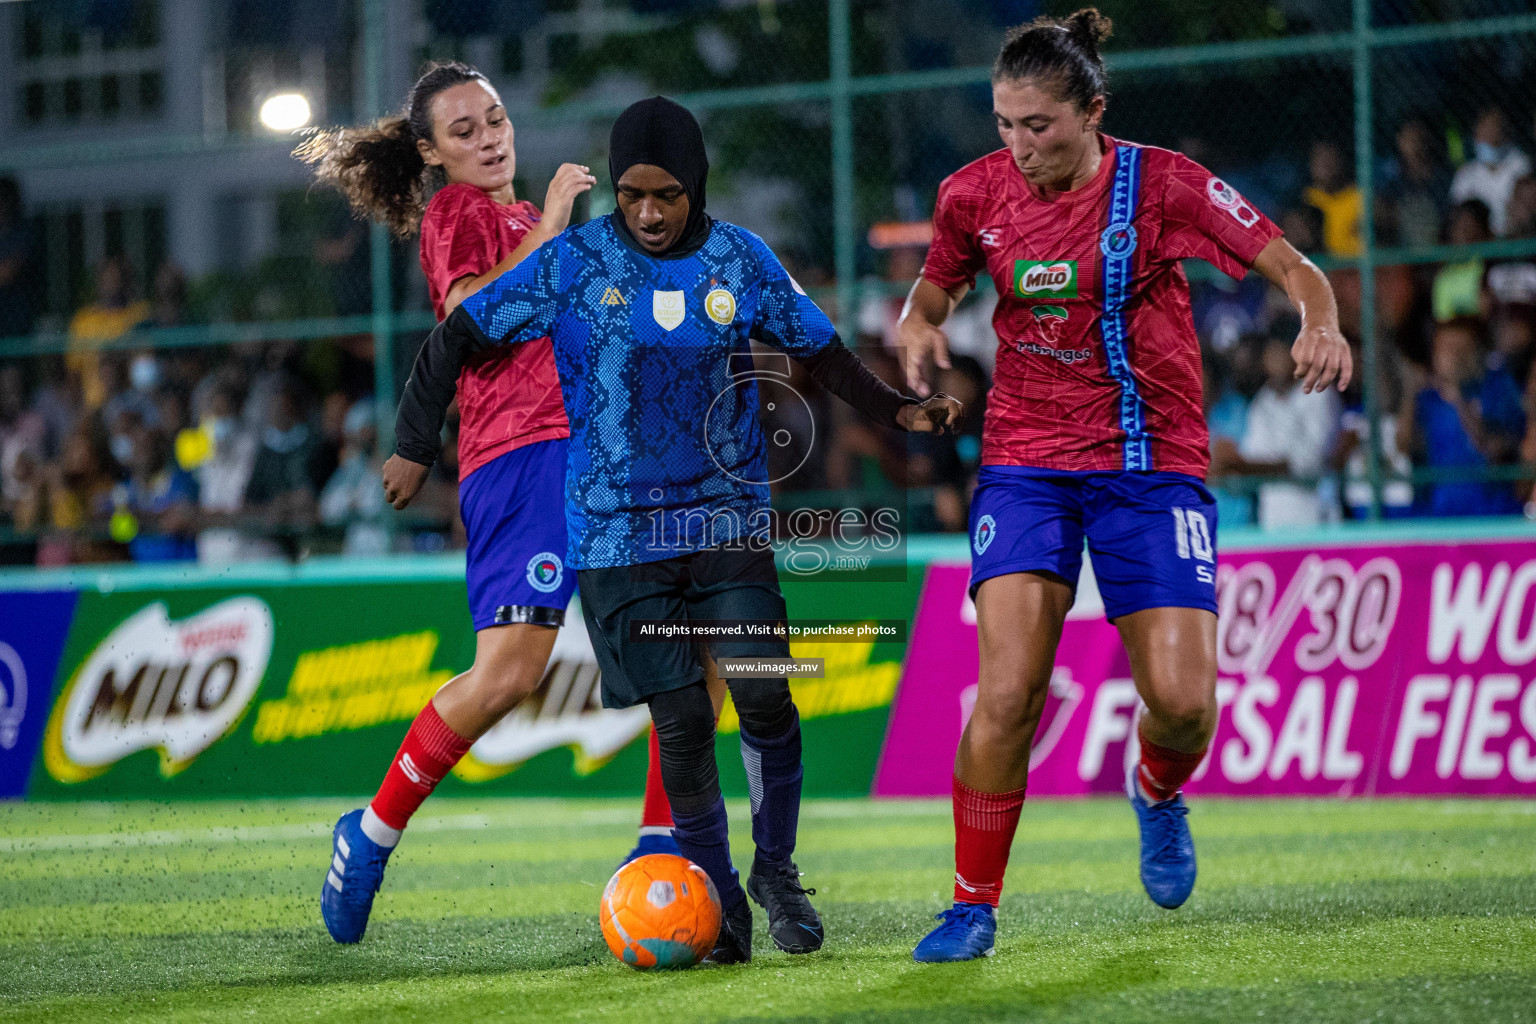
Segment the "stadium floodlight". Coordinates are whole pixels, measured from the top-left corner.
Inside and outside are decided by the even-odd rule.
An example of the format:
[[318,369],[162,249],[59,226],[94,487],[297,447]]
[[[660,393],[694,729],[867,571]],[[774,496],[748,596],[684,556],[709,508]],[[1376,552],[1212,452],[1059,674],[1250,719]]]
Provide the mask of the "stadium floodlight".
[[266,128],[273,131],[291,131],[306,126],[311,120],[311,111],[310,104],[305,96],[299,93],[280,93],[268,97],[262,104],[259,111],[259,119]]

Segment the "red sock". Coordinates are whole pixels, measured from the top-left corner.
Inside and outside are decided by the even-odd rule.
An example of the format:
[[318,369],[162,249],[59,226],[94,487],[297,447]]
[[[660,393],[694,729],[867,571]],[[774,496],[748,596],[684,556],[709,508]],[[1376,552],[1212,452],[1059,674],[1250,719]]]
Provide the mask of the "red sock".
[[645,792],[640,827],[643,831],[647,829],[672,829],[674,825],[669,802],[662,784],[658,736],[653,728],[650,733],[648,762]]
[[1173,798],[1198,767],[1207,752],[1205,748],[1193,754],[1174,750],[1151,743],[1138,729],[1140,741],[1140,759],[1137,774],[1138,781],[1145,795],[1153,802],[1159,802]]
[[390,828],[403,829],[420,805],[471,746],[472,742],[457,735],[442,719],[430,701],[412,724],[371,805],[375,814]]
[[952,784],[953,810],[956,836],[955,847],[956,874],[955,903],[998,905],[1010,850],[1025,797],[1025,789],[1002,793],[984,793],[971,789],[955,777]]

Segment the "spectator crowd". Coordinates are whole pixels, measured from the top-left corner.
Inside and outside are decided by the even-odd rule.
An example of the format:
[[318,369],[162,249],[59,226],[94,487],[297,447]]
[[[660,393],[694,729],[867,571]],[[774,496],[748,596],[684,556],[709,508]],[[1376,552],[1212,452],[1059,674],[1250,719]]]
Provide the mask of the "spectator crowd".
[[[1413,250],[1435,245],[1470,246],[1501,240],[1532,243],[1507,258],[1487,259],[1474,253],[1443,263],[1403,262],[1376,268],[1375,279],[1378,352],[1375,381],[1377,463],[1382,476],[1381,512],[1385,517],[1531,514],[1536,517],[1531,483],[1536,464],[1536,178],[1503,110],[1482,110],[1458,164],[1443,139],[1426,121],[1408,120],[1396,131],[1394,156],[1378,167],[1374,214],[1381,245]],[[1206,366],[1205,402],[1212,439],[1212,478],[1224,525],[1305,526],[1368,516],[1372,501],[1361,331],[1361,282],[1359,269],[1323,260],[1339,299],[1341,324],[1355,351],[1356,377],[1347,392],[1304,395],[1293,379],[1289,348],[1298,326],[1279,294],[1252,277],[1240,284],[1222,279],[1197,283],[1193,298]],[[1341,146],[1324,140],[1311,147],[1307,183],[1280,214],[1289,239],[1306,253],[1346,259],[1361,254],[1362,194],[1348,170],[1354,165]]]
[[458,540],[454,446],[450,446],[411,516],[388,515],[379,481],[378,424],[366,338],[127,351],[101,346],[135,327],[174,322],[174,288],[157,285],[155,301],[135,301],[129,268],[110,257],[97,269],[94,301],[75,314],[66,353],[0,362],[0,547],[6,562],[51,566],[100,561],[198,561],[215,564],[275,557],[300,558],[312,553],[380,554],[400,550],[440,550]]
[[[1356,378],[1345,393],[1302,394],[1289,351],[1299,326],[1282,297],[1254,274],[1241,283],[1213,273],[1193,273],[1192,302],[1205,363],[1204,401],[1211,434],[1211,475],[1223,526],[1299,527],[1367,517],[1373,503],[1369,451],[1373,432],[1382,477],[1381,511],[1386,517],[1536,514],[1536,188],[1532,165],[1504,111],[1490,108],[1479,115],[1466,146],[1420,119],[1399,126],[1392,158],[1380,163],[1373,209],[1379,245],[1407,250],[1530,239],[1530,250],[1492,260],[1473,254],[1438,263],[1399,261],[1376,269],[1375,431],[1364,408],[1360,274],[1347,260],[1361,253],[1364,201],[1347,148],[1328,140],[1313,144],[1299,179],[1285,190],[1186,139],[1180,148],[1216,167],[1253,201],[1274,213],[1291,243],[1323,262],[1338,294],[1342,327],[1356,348]],[[110,256],[95,268],[93,298],[73,314],[63,354],[0,360],[0,551],[5,562],[53,565],[113,560],[226,562],[324,552],[371,554],[461,546],[453,438],[422,499],[407,516],[390,512],[382,498],[371,345],[367,337],[129,351],[112,343],[138,327],[177,327],[184,319],[187,283],[172,263],[157,267],[143,299],[126,260]],[[872,428],[821,395],[794,364],[786,381],[810,403],[763,403],[768,437],[815,437],[807,449],[770,447],[770,469],[785,500],[829,506],[873,502],[904,492],[911,531],[964,531],[996,341],[989,324],[994,297],[983,293],[963,306],[949,326],[955,357],[937,384],[966,403],[966,419],[952,438],[903,437]],[[857,313],[859,354],[894,386],[901,380],[892,344],[900,288],[920,272],[923,249],[909,245],[884,252],[885,280],[868,289]],[[35,249],[15,182],[0,178],[0,338],[32,330],[26,274]],[[787,259],[806,286],[833,284],[812,265]]]

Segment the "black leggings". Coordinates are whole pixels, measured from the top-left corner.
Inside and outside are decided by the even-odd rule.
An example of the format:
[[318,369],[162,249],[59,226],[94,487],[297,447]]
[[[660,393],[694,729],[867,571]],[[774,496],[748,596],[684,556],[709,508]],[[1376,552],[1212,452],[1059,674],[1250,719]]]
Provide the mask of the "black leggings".
[[[690,817],[710,809],[721,795],[715,753],[715,714],[705,684],[701,682],[652,696],[648,701],[658,740],[662,780],[674,813]],[[794,726],[797,717],[787,681],[782,678],[735,680],[728,684],[743,732],[752,737],[766,740],[780,738]]]

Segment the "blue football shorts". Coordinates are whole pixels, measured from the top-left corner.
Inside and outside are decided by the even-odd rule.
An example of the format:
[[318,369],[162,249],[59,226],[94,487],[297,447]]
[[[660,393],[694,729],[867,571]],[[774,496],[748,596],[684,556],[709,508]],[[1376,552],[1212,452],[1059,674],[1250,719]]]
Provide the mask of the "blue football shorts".
[[460,507],[467,534],[466,572],[469,603],[475,630],[513,623],[531,623],[559,627],[576,586],[575,573],[566,567],[567,545],[564,485],[568,440],[560,439],[536,442],[510,451],[473,471],[460,485]]
[[1062,578],[1076,590],[1085,538],[1108,619],[1155,607],[1189,607],[1217,611],[1215,592],[1217,508],[1214,497],[1198,478],[1173,472],[1088,471],[1076,472],[1009,466],[982,466],[969,512],[972,560],[971,595],[988,578],[1019,572],[1046,572]]

